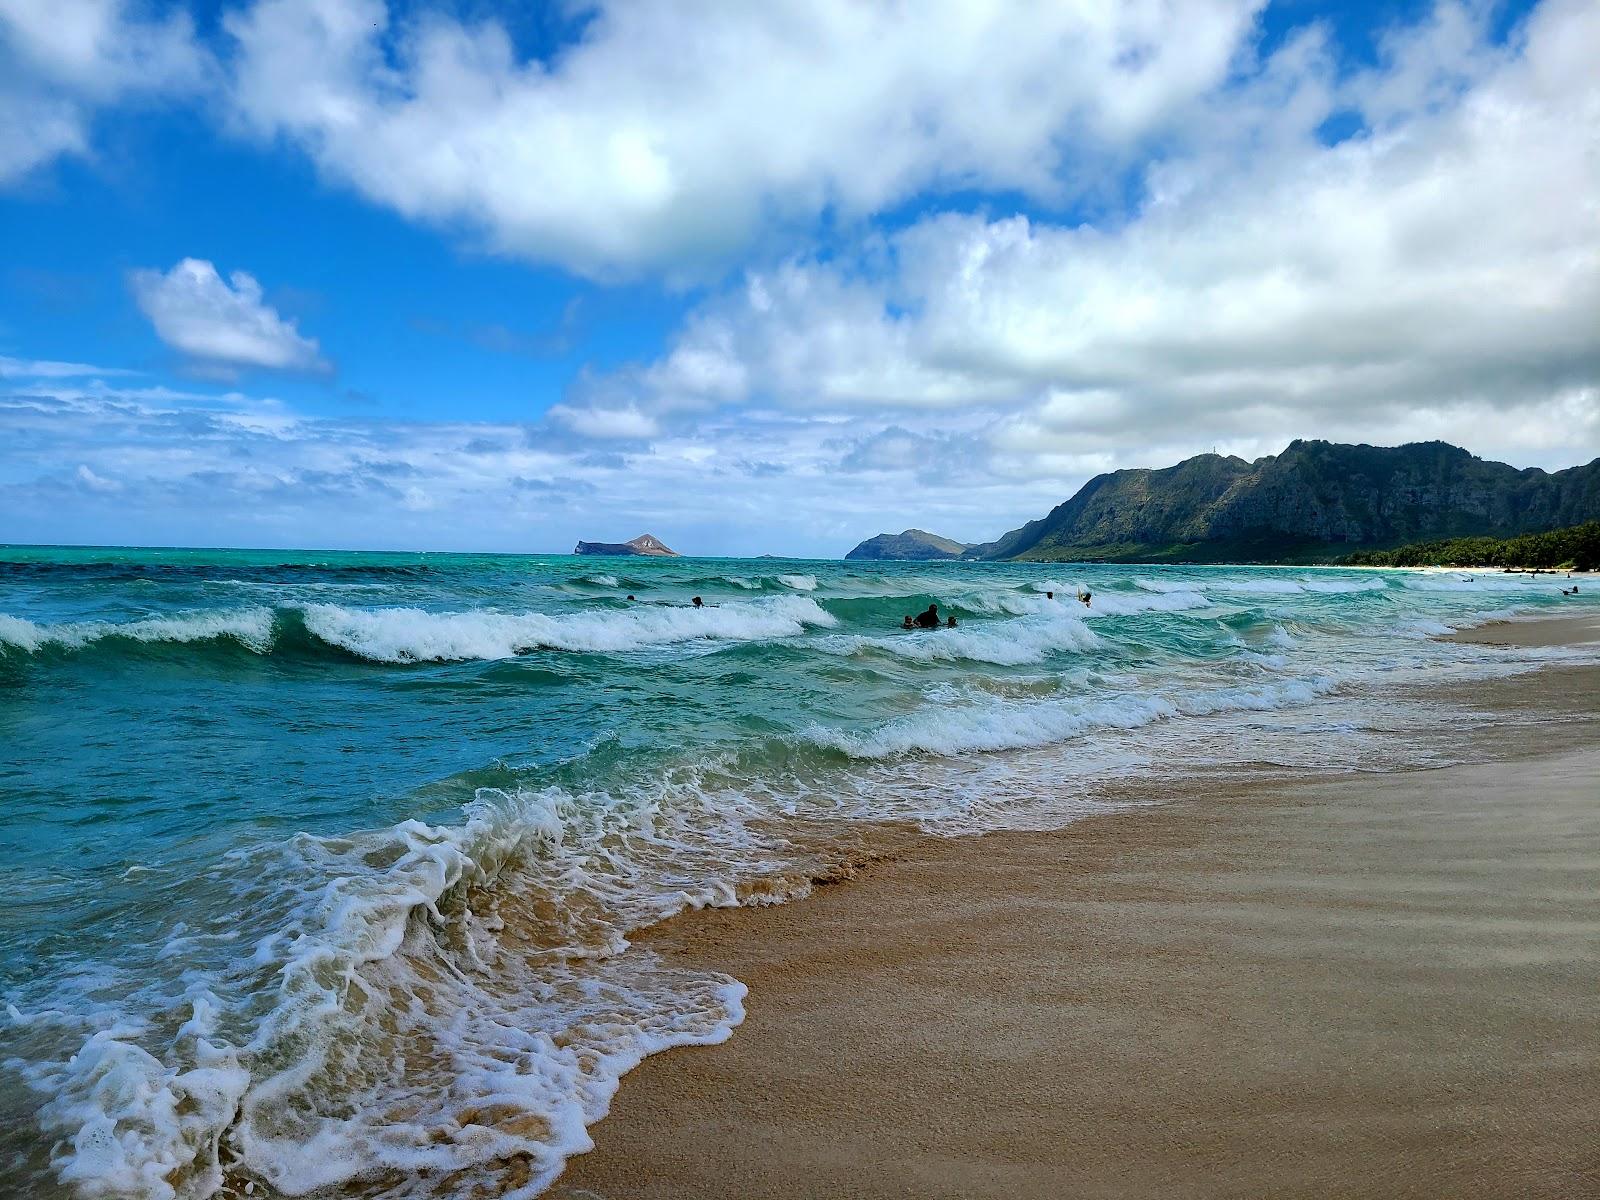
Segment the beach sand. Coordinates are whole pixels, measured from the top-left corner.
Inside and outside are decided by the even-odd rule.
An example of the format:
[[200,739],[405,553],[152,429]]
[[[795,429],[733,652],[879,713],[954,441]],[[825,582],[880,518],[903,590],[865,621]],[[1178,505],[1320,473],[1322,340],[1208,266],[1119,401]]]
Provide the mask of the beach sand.
[[1589,614],[1525,621],[1499,621],[1459,631],[1449,636],[1449,640],[1467,643],[1511,646],[1529,648],[1584,644],[1600,641],[1600,615]]
[[[1469,756],[1501,758],[1483,765],[1233,786],[1142,811],[1097,817],[1056,833],[919,841],[896,857],[790,906],[693,913],[666,923],[643,940],[671,959],[724,970],[750,984],[747,1021],[724,1046],[677,1050],[650,1059],[624,1080],[609,1118],[593,1128],[597,1150],[574,1161],[552,1194],[574,1198],[853,1197],[1600,1197],[1600,743],[1600,670],[1568,667],[1472,688],[1476,707],[1527,711],[1556,697],[1564,718],[1539,731],[1535,757],[1525,723],[1510,721]],[[1534,637],[1522,623],[1501,636]]]

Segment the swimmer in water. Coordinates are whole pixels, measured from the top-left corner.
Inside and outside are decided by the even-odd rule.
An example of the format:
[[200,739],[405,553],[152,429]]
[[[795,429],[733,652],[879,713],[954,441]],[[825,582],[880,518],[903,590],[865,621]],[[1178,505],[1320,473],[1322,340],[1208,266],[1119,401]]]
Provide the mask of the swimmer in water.
[[697,609],[704,607],[703,602],[701,597],[697,595],[693,597],[691,602],[693,607]]
[[1087,608],[1091,608],[1092,593],[1086,589],[1080,589],[1077,593],[1077,599]]
[[908,614],[903,617],[902,629],[907,630],[914,630],[916,627],[913,617]]
[[915,618],[915,623],[918,628],[930,629],[939,627],[941,623],[939,617],[936,604],[930,603],[929,608]]
[[957,628],[957,619],[953,614],[946,620],[946,628]]

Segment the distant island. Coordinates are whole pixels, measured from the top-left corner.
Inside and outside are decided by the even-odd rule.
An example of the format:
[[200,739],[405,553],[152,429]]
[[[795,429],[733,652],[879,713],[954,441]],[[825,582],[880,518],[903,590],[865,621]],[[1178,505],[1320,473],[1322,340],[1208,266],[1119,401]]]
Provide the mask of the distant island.
[[668,547],[653,535],[646,533],[624,543],[610,543],[579,541],[572,552],[577,555],[679,557],[678,553]]
[[934,560],[958,558],[970,548],[968,544],[959,542],[912,527],[899,534],[883,533],[863,541],[845,555],[846,560]]
[[[1099,475],[1048,514],[993,541],[961,550],[963,559],[1134,562],[1339,562],[1357,553],[1469,537],[1504,539],[1600,520],[1600,460],[1552,473],[1483,460],[1460,448],[1438,441],[1387,447],[1295,440],[1282,453],[1253,461],[1204,453],[1163,469],[1121,470]],[[861,551],[883,537],[859,545],[847,557],[872,557]]]

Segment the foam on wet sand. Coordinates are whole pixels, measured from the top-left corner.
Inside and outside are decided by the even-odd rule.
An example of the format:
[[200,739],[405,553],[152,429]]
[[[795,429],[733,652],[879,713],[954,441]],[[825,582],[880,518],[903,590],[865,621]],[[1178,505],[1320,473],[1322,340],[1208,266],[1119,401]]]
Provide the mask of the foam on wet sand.
[[[628,1078],[589,1155],[573,1161],[552,1194],[564,1197],[1036,1197],[1281,1195],[1567,1197],[1600,1194],[1593,1116],[1600,1102],[1594,1027],[1600,983],[1600,750],[1600,668],[1571,666],[1478,685],[1462,700],[1509,716],[1474,730],[1476,766],[1193,788],[1159,810],[1095,817],[1061,831],[927,841],[799,905],[696,913],[662,925],[647,942],[671,962],[727,972],[749,984],[746,1023],[728,1044],[654,1057]],[[1576,625],[1546,626],[1537,645],[1584,639]],[[1529,710],[1551,718],[1530,731]]]

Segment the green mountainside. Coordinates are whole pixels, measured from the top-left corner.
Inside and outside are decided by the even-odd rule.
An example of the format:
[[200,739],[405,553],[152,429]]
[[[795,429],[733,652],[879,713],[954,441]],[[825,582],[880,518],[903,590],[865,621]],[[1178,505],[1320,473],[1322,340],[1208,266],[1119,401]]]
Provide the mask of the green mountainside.
[[1600,519],[1600,460],[1553,473],[1482,460],[1455,446],[1436,441],[1389,448],[1296,440],[1280,454],[1248,462],[1240,458],[1203,454],[1161,470],[1122,470],[1098,476],[1044,517],[963,554],[969,558],[1090,561],[1225,561],[1302,562],[1341,559],[1356,551],[1470,536],[1502,538]]

